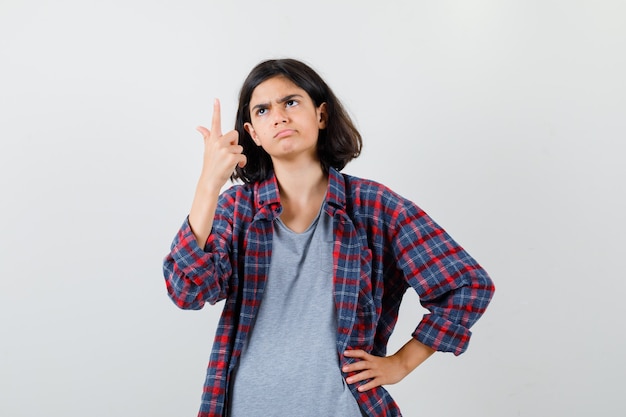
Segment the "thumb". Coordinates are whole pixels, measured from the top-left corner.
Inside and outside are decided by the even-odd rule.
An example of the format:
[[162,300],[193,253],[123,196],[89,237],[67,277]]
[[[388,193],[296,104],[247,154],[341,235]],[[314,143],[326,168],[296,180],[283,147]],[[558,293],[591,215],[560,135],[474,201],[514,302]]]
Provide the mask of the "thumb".
[[210,136],[210,131],[206,128],[202,126],[199,126],[195,129],[202,135],[204,139],[208,139]]

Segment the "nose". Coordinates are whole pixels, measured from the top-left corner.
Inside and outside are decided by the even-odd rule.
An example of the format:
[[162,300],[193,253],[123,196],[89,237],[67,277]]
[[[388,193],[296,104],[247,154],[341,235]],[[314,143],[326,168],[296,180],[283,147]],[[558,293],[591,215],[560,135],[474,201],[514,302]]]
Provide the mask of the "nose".
[[276,110],[274,112],[274,125],[279,125],[277,124],[285,123],[288,121],[288,117],[285,109],[281,106],[276,106]]

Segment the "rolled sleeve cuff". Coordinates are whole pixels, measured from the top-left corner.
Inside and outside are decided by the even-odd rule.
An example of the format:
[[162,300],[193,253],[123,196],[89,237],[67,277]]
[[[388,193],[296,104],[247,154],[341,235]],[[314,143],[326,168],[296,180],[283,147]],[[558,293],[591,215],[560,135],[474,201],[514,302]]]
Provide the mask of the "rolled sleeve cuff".
[[197,284],[203,279],[197,276],[202,273],[206,274],[206,269],[208,266],[211,255],[207,253],[199,246],[193,233],[187,218],[176,236],[172,245],[172,257],[181,272]]
[[471,330],[438,316],[427,314],[420,323],[413,334],[413,337],[420,342],[432,348],[437,351],[446,352],[451,352],[457,356],[463,353],[467,348],[471,335]]

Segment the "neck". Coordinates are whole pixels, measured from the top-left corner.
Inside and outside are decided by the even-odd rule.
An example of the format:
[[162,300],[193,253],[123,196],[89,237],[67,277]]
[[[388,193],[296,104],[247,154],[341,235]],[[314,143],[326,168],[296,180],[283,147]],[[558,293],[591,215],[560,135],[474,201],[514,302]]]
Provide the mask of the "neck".
[[280,164],[274,166],[275,174],[278,182],[281,198],[283,205],[286,201],[297,202],[305,204],[312,200],[317,201],[325,194],[328,180],[319,162],[317,161],[304,165],[300,165],[295,168],[291,168]]
[[294,232],[301,233],[309,227],[317,215],[323,202],[327,187],[328,179],[318,161],[315,161],[310,164],[298,165],[296,169],[285,169],[285,165],[275,164],[274,170],[278,183],[281,203],[283,210],[280,217],[283,223]]

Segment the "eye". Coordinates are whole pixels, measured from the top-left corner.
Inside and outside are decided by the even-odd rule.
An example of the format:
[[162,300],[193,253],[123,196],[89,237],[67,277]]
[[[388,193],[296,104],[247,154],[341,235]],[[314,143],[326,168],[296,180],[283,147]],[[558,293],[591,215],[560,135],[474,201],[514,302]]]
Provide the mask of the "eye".
[[267,108],[258,108],[256,112],[257,117],[258,116],[261,116],[265,114],[266,114],[267,110]]
[[285,106],[288,107],[292,107],[298,105],[298,101],[294,99],[290,99],[285,102]]

